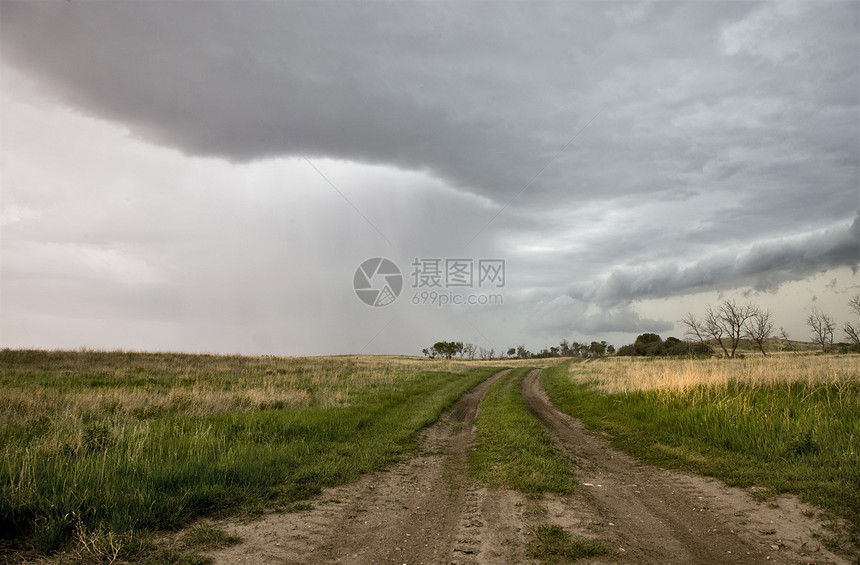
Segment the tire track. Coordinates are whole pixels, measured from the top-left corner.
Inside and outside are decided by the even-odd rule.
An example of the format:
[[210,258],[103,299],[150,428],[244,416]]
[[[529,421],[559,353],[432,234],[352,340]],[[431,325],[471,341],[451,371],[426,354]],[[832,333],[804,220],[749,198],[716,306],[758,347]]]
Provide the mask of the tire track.
[[474,438],[473,420],[488,389],[509,370],[497,373],[462,396],[439,421],[421,432],[421,454],[379,472],[366,475],[354,483],[326,490],[309,512],[272,514],[250,524],[228,523],[224,528],[244,538],[241,544],[209,554],[216,564],[255,563],[306,564],[360,563],[369,564],[447,564],[457,557],[475,558],[481,551],[481,537],[478,530],[483,526],[477,496],[469,487],[467,472],[467,457]]

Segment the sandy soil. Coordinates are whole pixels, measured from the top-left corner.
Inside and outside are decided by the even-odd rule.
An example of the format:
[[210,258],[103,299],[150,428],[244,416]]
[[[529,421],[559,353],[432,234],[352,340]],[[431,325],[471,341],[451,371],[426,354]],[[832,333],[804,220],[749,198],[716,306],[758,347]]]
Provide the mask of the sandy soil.
[[526,546],[531,537],[529,526],[540,523],[557,523],[572,533],[602,539],[615,549],[615,555],[581,563],[660,564],[832,563],[846,565],[850,562],[823,549],[809,534],[822,526],[801,513],[808,508],[791,497],[782,497],[773,504],[758,504],[745,490],[729,488],[716,481],[652,468],[610,448],[605,440],[585,432],[580,422],[554,410],[538,382],[539,371],[532,371],[523,383],[523,394],[530,411],[548,428],[558,447],[574,459],[581,485],[572,496],[549,496],[538,502],[513,491],[491,491],[477,486],[467,477],[467,456],[474,438],[473,422],[485,392],[504,372],[496,375],[459,399],[453,409],[421,434],[421,449],[416,456],[351,484],[326,490],[307,512],[272,514],[251,523],[229,522],[221,525],[244,538],[242,544],[210,553],[217,564],[251,563],[304,564],[409,564],[497,565],[527,563]]

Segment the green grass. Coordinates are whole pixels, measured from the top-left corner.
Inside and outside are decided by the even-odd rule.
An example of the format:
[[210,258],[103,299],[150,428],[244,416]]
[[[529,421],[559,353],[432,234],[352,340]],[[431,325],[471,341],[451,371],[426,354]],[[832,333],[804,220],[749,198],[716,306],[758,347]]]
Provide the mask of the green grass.
[[763,485],[772,493],[793,493],[847,520],[851,538],[856,542],[860,524],[860,380],[855,376],[832,382],[778,382],[760,383],[732,380],[716,385],[699,384],[677,389],[632,390],[613,394],[600,391],[601,382],[584,373],[580,379],[574,379],[564,370],[546,370],[542,376],[542,384],[558,409],[582,420],[591,428],[610,432],[615,446],[656,465],[683,469],[715,477],[737,486]]
[[576,484],[567,460],[554,449],[549,435],[543,428],[528,412],[521,396],[520,387],[523,379],[530,369],[526,367],[514,370],[493,385],[482,402],[477,420],[475,448],[470,454],[469,461],[471,474],[493,487],[514,489],[538,498],[544,493],[571,493]]
[[241,537],[232,535],[217,527],[210,524],[204,524],[191,528],[183,537],[183,544],[190,548],[200,550],[212,550],[231,546],[241,542]]
[[158,530],[177,529],[202,516],[217,516],[289,505],[320,492],[323,487],[346,482],[395,460],[403,451],[414,446],[414,433],[432,422],[462,394],[499,369],[448,365],[448,370],[427,371],[446,365],[361,358],[292,359],[128,353],[0,351],[0,539],[18,548],[46,552],[72,544],[79,530],[133,545],[135,536]]
[[580,536],[572,536],[559,525],[547,524],[540,524],[530,530],[535,537],[527,546],[526,552],[529,557],[536,558],[549,563],[568,562],[587,557],[593,557],[612,553],[608,546],[601,541]]

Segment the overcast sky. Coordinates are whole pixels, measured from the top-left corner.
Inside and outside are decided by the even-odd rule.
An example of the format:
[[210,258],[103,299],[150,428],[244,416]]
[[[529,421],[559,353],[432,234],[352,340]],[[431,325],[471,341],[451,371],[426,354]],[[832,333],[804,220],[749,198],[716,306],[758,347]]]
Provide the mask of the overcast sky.
[[[2,260],[0,346],[13,347],[173,350],[256,354],[417,353],[439,339],[465,341],[498,351],[521,343],[534,350],[566,340],[606,340],[619,347],[644,331],[684,337],[677,319],[725,298],[748,299],[774,310],[775,321],[797,339],[810,338],[803,320],[814,306],[847,321],[847,299],[860,291],[860,7],[858,2],[450,3],[384,2],[3,2],[0,6]],[[402,272],[402,289],[390,305],[369,306],[354,292],[359,264],[375,256],[390,259]],[[481,279],[479,266],[505,261],[504,277]],[[371,271],[365,281],[373,292],[395,281]],[[433,306],[430,292],[477,303]],[[461,284],[464,262],[473,269],[471,284]],[[436,288],[430,268],[438,259],[442,275]]]

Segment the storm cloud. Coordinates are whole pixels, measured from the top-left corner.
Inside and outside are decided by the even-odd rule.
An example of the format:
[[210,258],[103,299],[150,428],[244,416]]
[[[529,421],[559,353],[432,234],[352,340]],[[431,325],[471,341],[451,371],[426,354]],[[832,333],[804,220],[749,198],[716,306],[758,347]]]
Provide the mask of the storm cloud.
[[756,244],[739,252],[723,251],[699,259],[690,265],[682,266],[676,263],[669,263],[659,266],[615,270],[588,290],[572,290],[569,295],[580,300],[597,303],[605,307],[612,307],[636,300],[666,297],[688,293],[715,290],[722,291],[747,287],[757,291],[773,292],[786,282],[805,279],[818,272],[841,266],[851,266],[856,271],[860,246],[860,212],[851,223],[817,232]]

